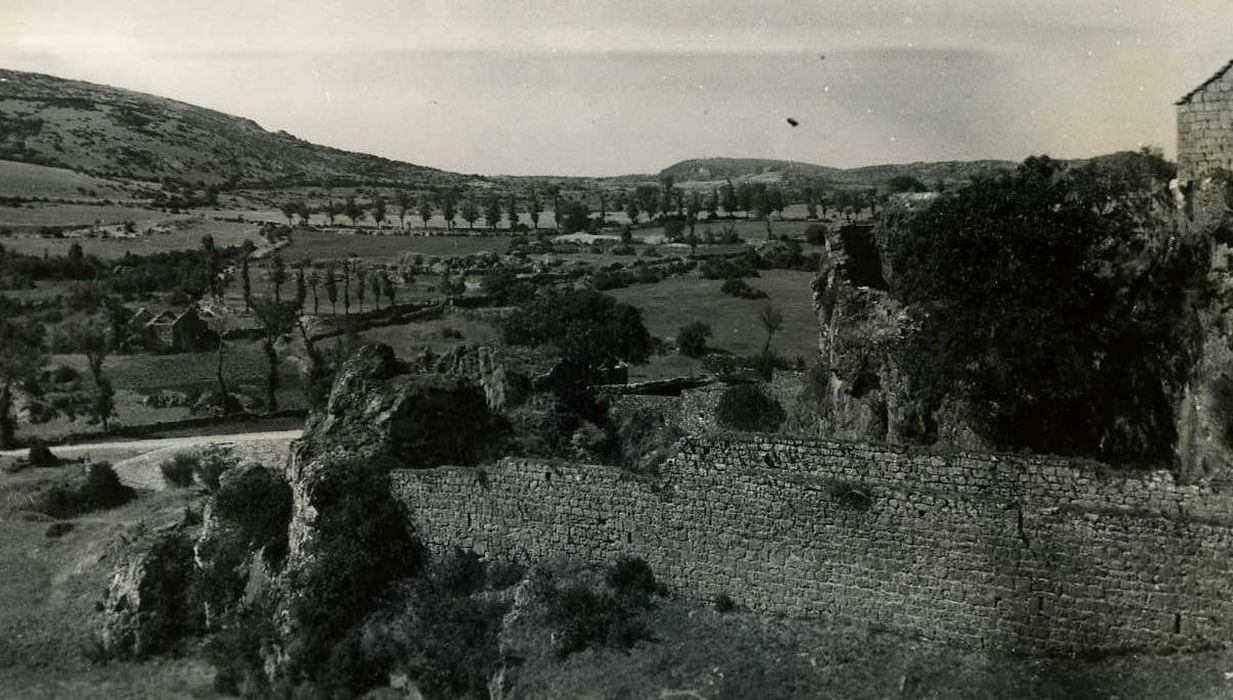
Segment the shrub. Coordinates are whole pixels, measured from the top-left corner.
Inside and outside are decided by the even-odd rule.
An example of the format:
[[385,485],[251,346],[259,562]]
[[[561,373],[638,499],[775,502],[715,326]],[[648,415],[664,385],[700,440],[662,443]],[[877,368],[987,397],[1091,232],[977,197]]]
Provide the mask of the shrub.
[[704,369],[713,374],[720,376],[726,376],[731,374],[736,371],[737,366],[736,359],[731,355],[724,353],[712,353],[702,357],[702,364]]
[[655,595],[662,592],[662,586],[657,582],[649,565],[642,558],[627,556],[622,556],[610,567],[607,578],[609,583],[619,594],[640,597]]
[[1013,172],[979,180],[896,223],[888,232],[892,293],[907,309],[913,329],[900,348],[909,389],[922,405],[937,406],[951,396],[966,404],[969,426],[995,447],[1092,456],[1121,465],[1171,462],[1177,436],[1173,392],[1188,377],[1203,336],[1195,300],[1211,293],[1209,239],[1187,233],[1185,219],[1163,204],[1162,193],[1174,170],[1159,154],[1141,153],[1071,168],[1044,157],[1028,159]]
[[214,498],[214,509],[219,518],[237,525],[251,550],[263,549],[268,563],[278,565],[287,551],[287,530],[292,514],[292,493],[289,485],[280,475],[260,465],[250,464],[231,474],[221,483]]
[[696,358],[702,356],[706,350],[706,342],[712,335],[712,331],[709,325],[701,322],[695,322],[680,328],[677,335],[677,341],[679,352],[683,355]]
[[716,418],[720,426],[725,428],[753,432],[775,432],[785,420],[786,414],[779,403],[765,394],[759,387],[749,384],[728,387],[721,396],[716,409]]
[[465,596],[482,589],[485,583],[485,569],[478,555],[474,552],[455,547],[453,551],[433,562],[430,568],[431,577],[439,589],[451,596]]
[[824,245],[826,241],[827,227],[821,224],[810,224],[804,231],[805,240],[812,245]]
[[122,484],[114,470],[108,462],[91,463],[87,469],[87,476],[84,488],[84,496],[91,510],[97,510],[117,507],[126,503],[136,495],[132,489]]
[[759,299],[766,298],[768,295],[761,290],[751,286],[742,279],[736,278],[730,278],[725,281],[721,287],[721,292],[738,298],[751,299]]
[[194,482],[194,472],[199,468],[200,462],[196,456],[186,453],[178,453],[160,464],[160,470],[165,481],[169,486],[181,488],[192,486]]
[[78,475],[52,485],[35,498],[35,509],[56,519],[66,519],[90,512],[122,506],[136,496],[134,491],[121,483],[109,463],[91,463],[87,468],[84,476]]
[[539,297],[519,307],[516,312],[507,317],[502,326],[504,341],[512,345],[530,345],[555,344],[568,361],[582,367],[596,368],[622,361],[637,363],[645,362],[653,349],[650,335],[644,326],[640,310],[595,291],[582,291],[570,293],[555,293]]
[[616,597],[606,593],[596,593],[583,584],[574,583],[555,593],[551,602],[548,619],[557,629],[558,633],[555,637],[557,653],[562,657],[596,646],[608,646],[620,649],[627,649],[640,640],[649,637],[644,624],[634,616],[636,611],[623,605]]
[[747,255],[731,259],[715,257],[709,258],[701,263],[699,271],[703,278],[716,280],[733,278],[754,277],[760,276],[756,269],[755,260]]
[[732,598],[727,593],[722,593],[714,597],[713,604],[716,611],[722,613],[726,613],[735,610],[735,604]]
[[376,601],[389,592],[392,582],[415,573],[420,556],[418,544],[408,535],[403,514],[389,492],[387,466],[362,460],[333,464],[314,491],[312,505],[317,511],[317,537],[311,544],[306,566],[295,571],[293,584],[298,593],[290,609],[297,628],[293,657],[288,659],[288,674],[335,686],[343,685],[359,691],[372,680],[360,665],[358,628]]
[[30,465],[34,467],[49,467],[58,466],[61,462],[46,445],[40,444],[35,444],[30,447],[27,454],[27,459]]
[[215,491],[219,488],[221,475],[236,464],[234,460],[224,453],[219,451],[206,450],[199,458],[194,471],[197,481],[211,491]]
[[444,339],[462,339],[464,334],[452,327],[443,327],[440,332],[441,337]]

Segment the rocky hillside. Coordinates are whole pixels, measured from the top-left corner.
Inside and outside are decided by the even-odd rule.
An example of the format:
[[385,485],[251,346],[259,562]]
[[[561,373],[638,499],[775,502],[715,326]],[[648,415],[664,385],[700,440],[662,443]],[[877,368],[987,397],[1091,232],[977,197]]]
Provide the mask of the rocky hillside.
[[269,132],[251,120],[160,97],[102,85],[25,72],[0,70],[0,158],[63,167],[98,175],[152,180],[166,175],[191,182],[259,184],[340,183],[443,184],[462,179],[460,175],[365,154],[354,153],[309,143],[284,132]]

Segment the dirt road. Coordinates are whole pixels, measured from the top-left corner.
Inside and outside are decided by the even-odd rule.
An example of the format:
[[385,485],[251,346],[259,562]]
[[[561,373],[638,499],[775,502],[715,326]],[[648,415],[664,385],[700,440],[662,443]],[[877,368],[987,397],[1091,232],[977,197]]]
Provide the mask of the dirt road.
[[[194,451],[210,445],[227,446],[239,461],[273,462],[285,459],[288,444],[302,435],[301,429],[292,430],[119,441],[52,447],[53,454],[61,458],[111,462],[122,482],[137,488],[162,489],[166,486],[157,465],[179,451]],[[25,456],[25,450],[0,451],[0,460],[7,460]]]

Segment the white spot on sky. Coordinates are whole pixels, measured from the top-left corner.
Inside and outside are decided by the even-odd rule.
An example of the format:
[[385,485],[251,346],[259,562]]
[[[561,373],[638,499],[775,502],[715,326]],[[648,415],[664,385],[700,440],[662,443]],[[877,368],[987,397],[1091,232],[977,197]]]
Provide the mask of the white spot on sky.
[[830,91],[830,86],[828,85],[823,88],[823,92],[825,93],[829,93]]

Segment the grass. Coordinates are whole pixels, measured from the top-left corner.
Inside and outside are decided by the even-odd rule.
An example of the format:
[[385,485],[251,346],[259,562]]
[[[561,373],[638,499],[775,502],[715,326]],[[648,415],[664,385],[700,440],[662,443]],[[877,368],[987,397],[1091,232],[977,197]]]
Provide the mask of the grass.
[[[407,357],[415,354],[424,349],[430,349],[435,353],[442,353],[463,344],[476,345],[498,341],[501,333],[489,323],[458,316],[448,316],[443,318],[422,322],[376,328],[364,331],[360,335],[367,342],[377,342],[390,345],[399,356]],[[458,331],[462,334],[462,338],[445,338],[441,332],[448,327]]]
[[[129,238],[98,237],[54,238],[31,235],[22,235],[0,239],[0,244],[10,250],[29,255],[65,255],[74,242],[81,244],[84,253],[108,260],[120,259],[129,251],[136,255],[199,248],[203,236],[211,234],[220,248],[239,244],[246,240],[258,241],[255,225],[243,224],[165,214],[146,210],[134,210],[153,217],[136,221],[140,230],[151,224],[167,225],[170,230]],[[0,207],[0,219],[4,218],[8,208]],[[82,207],[91,210],[109,209],[106,207]]]
[[49,519],[28,512],[30,494],[64,478],[64,468],[0,474],[0,570],[21,573],[0,578],[0,668],[0,698],[108,697],[113,698],[218,697],[211,689],[213,670],[192,655],[137,664],[128,662],[95,663],[87,649],[97,621],[96,602],[101,600],[116,561],[115,548],[123,532],[131,534],[140,521],[148,530],[177,523],[196,496],[191,490],[143,495],[119,508],[95,512],[73,520],[73,528],[58,538],[48,537]]
[[[98,200],[104,199],[123,200],[138,197],[147,197],[156,187],[142,183],[127,183],[96,177],[65,169],[33,164],[10,161],[0,161],[0,196],[19,197],[40,197],[57,199]],[[92,197],[88,193],[92,191],[96,194]]]
[[681,326],[697,321],[709,324],[713,333],[709,346],[741,355],[753,354],[761,350],[766,335],[758,320],[757,313],[769,303],[782,312],[784,321],[772,344],[774,350],[788,358],[800,355],[808,357],[817,351],[818,323],[813,311],[811,285],[814,273],[771,269],[747,281],[769,295],[765,300],[739,299],[720,293],[721,280],[707,280],[692,276],[667,279],[657,284],[637,285],[607,292],[619,301],[631,304],[642,310],[644,321],[652,334],[661,337],[675,336]]
[[764,619],[742,612],[721,613],[674,601],[664,601],[648,619],[652,643],[639,643],[631,649],[599,649],[555,664],[529,654],[518,672],[518,695],[551,700],[580,697],[737,699],[754,697],[772,700],[795,698],[950,698],[956,700],[983,700],[987,698],[1039,698],[1043,700],[1078,698],[1227,698],[1230,684],[1224,675],[1231,661],[1229,651],[1167,656],[1132,656],[1095,661],[1027,658],[996,652],[960,649],[852,624],[814,620]]
[[129,219],[141,227],[168,220],[187,217],[183,215],[172,215],[155,210],[129,206],[45,203],[34,203],[18,207],[0,206],[0,227],[8,227],[17,232],[37,231],[41,226],[90,226],[100,221],[102,225],[119,224]]
[[291,244],[282,250],[283,259],[290,262],[302,259],[316,260],[347,257],[353,254],[365,258],[395,258],[404,253],[431,255],[435,256],[464,255],[488,251],[502,253],[507,252],[511,238],[507,235],[487,236],[456,235],[452,236],[407,236],[361,235],[340,231],[320,231],[298,230],[293,234]]

